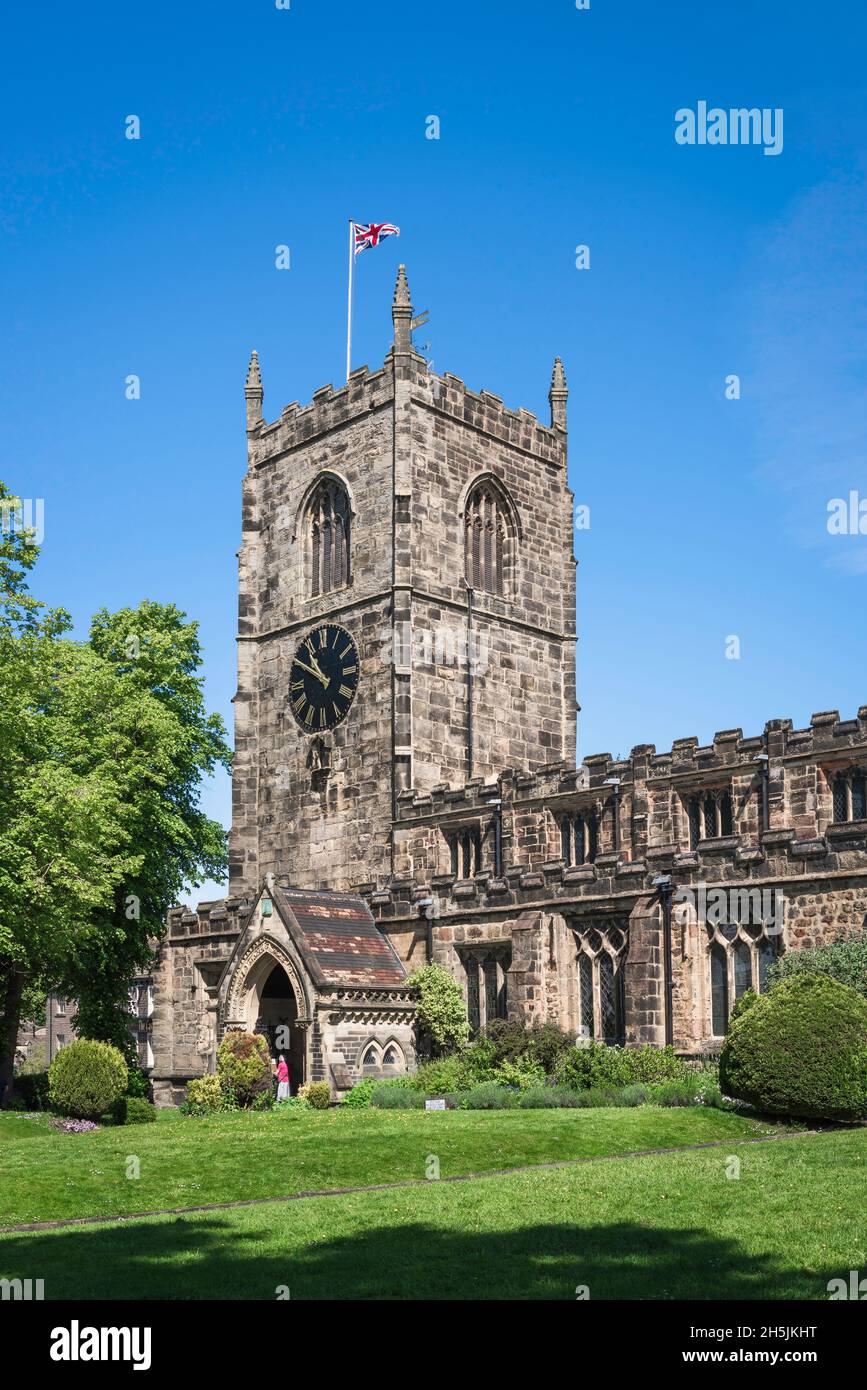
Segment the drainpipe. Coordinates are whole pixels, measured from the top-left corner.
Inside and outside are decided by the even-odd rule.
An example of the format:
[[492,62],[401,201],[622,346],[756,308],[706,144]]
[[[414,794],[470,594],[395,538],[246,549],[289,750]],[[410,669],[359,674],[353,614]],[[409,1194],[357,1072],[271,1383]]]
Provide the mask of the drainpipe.
[[673,1045],[673,1008],[672,1004],[674,983],[673,978],[672,939],[672,915],[671,902],[675,890],[670,875],[659,875],[652,880],[652,886],[658,889],[663,915],[664,1000],[664,1013],[665,1045]]
[[495,856],[495,873],[498,879],[502,877],[503,869],[502,840],[502,801],[498,800],[494,805],[494,824],[495,840],[494,844]]
[[464,582],[467,592],[467,653],[466,657],[467,669],[467,780],[473,779],[473,687],[472,664],[473,610],[473,599],[474,591],[464,578]]
[[762,832],[769,830],[769,757],[767,753],[761,753],[757,755],[757,760],[760,764],[761,776],[761,828]]

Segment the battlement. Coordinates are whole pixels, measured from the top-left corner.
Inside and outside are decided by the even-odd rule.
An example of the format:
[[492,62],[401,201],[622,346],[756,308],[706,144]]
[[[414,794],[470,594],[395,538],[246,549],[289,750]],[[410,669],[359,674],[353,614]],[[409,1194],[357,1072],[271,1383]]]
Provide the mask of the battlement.
[[345,384],[336,388],[329,383],[315,391],[310,402],[303,407],[297,400],[285,406],[280,416],[271,423],[260,422],[256,428],[249,432],[250,467],[257,468],[358,418],[391,403],[394,397],[393,377],[387,361],[384,366],[372,373],[366,365],[355,370]]
[[474,779],[455,787],[443,783],[424,794],[411,787],[398,795],[396,822],[407,825],[432,818],[438,820],[487,811],[498,799],[515,804],[546,800],[575,793],[609,794],[614,778],[623,788],[646,782],[673,780],[718,783],[742,768],[754,776],[763,753],[773,762],[813,759],[825,763],[844,762],[852,750],[867,748],[867,706],[861,706],[853,719],[841,720],[837,710],[813,714],[809,728],[794,729],[791,719],[768,720],[762,735],[744,737],[740,728],[716,732],[710,745],[700,746],[697,736],[675,739],[669,752],[657,753],[654,744],[636,745],[626,759],[615,759],[609,752],[586,756],[577,767],[564,762],[551,763],[529,773],[506,767],[495,780]]
[[416,404],[442,414],[498,440],[508,446],[532,455],[561,468],[564,458],[564,436],[562,432],[540,423],[536,415],[524,408],[508,409],[500,397],[484,389],[479,392],[472,391],[461,378],[449,372],[439,375],[430,370],[427,363],[416,355],[414,361],[413,399]]

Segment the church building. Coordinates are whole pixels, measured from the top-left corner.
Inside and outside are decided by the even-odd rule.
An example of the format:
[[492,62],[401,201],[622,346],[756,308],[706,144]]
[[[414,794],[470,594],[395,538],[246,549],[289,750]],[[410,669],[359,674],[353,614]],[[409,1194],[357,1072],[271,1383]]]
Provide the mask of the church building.
[[259,360],[252,354],[245,390],[248,452],[239,571],[238,671],[229,898],[171,912],[153,976],[152,1077],[157,1104],[177,1103],[189,1079],[214,1069],[218,1041],[230,1027],[256,1029],[289,1054],[293,1086],[325,1078],[336,1097],[365,1075],[395,1075],[415,1066],[413,969],[438,961],[460,982],[473,1030],[501,1017],[554,1021],[579,1037],[705,1053],[719,1048],[734,1001],[749,987],[761,990],[777,954],[863,928],[867,911],[867,705],[845,721],[834,711],[814,715],[806,730],[773,718],[757,736],[722,730],[707,747],[684,737],[663,753],[644,743],[620,761],[603,752],[576,764],[576,591],[572,498],[567,479],[567,384],[560,359],[553,364],[548,425],[446,372],[438,376],[413,345],[413,310],[404,267],[400,267],[392,307],[394,343],[379,370],[357,369],[337,391],[329,385],[265,423]]

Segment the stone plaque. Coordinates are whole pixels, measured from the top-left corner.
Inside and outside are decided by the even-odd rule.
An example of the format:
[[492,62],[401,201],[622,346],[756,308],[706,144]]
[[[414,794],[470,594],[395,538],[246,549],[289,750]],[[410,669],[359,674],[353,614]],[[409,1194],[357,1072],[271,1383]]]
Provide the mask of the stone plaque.
[[444,1111],[446,1108],[446,1102],[444,1098],[430,1098],[425,1100],[425,1107],[426,1111]]

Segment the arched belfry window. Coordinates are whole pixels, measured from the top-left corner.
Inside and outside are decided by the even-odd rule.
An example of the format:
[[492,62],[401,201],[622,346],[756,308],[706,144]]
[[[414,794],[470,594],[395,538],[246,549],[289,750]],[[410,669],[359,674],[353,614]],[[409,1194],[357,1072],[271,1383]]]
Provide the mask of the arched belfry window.
[[468,496],[464,510],[465,544],[465,569],[466,581],[471,588],[492,594],[507,596],[511,589],[515,560],[517,535],[513,509],[505,491],[493,479],[483,479],[474,485]]
[[351,512],[348,494],[342,483],[334,477],[326,476],[318,483],[309,500],[306,511],[305,526],[308,560],[309,592],[313,598],[349,584],[351,576]]

